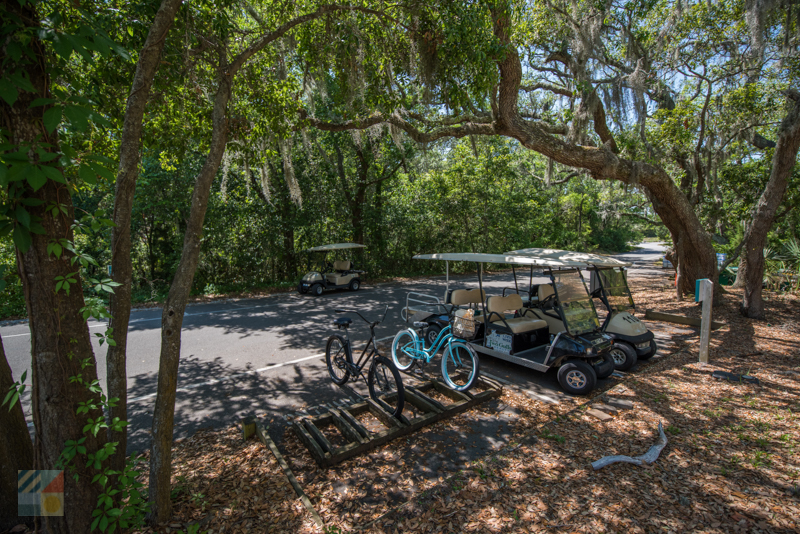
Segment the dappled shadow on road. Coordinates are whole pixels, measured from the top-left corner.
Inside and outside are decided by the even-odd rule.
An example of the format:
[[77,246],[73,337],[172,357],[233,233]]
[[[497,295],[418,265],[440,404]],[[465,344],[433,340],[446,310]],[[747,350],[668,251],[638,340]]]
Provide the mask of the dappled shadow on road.
[[[268,413],[274,416],[324,402],[347,399],[347,392],[334,386],[330,380],[326,367],[313,361],[289,367],[290,373],[256,372],[249,368],[244,369],[225,363],[218,357],[211,361],[201,360],[191,356],[180,361],[175,413],[174,438],[185,438],[201,428],[215,428],[227,426],[250,414]],[[157,373],[149,373],[132,377],[129,382],[129,452],[150,448],[152,419],[157,379]]]

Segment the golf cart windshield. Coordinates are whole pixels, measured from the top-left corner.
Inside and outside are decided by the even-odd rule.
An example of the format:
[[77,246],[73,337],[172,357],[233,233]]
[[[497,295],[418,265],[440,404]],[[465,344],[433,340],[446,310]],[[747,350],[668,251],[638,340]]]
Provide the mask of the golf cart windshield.
[[554,285],[561,308],[566,329],[571,335],[578,335],[592,331],[600,326],[598,318],[593,302],[586,289],[585,284],[578,270],[553,271]]
[[636,308],[634,304],[628,285],[626,275],[623,269],[598,269],[596,271],[601,283],[603,292],[612,310],[617,311],[623,311]]

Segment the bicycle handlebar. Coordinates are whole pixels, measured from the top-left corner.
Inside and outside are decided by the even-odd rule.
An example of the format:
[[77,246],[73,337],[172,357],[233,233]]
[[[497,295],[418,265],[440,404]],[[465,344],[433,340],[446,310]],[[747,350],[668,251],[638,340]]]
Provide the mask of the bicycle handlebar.
[[335,313],[351,313],[351,312],[356,314],[372,327],[376,326],[385,320],[386,315],[388,311],[388,305],[386,305],[384,313],[382,317],[379,321],[372,322],[367,319],[359,312],[354,310],[350,311],[342,309],[334,309]]

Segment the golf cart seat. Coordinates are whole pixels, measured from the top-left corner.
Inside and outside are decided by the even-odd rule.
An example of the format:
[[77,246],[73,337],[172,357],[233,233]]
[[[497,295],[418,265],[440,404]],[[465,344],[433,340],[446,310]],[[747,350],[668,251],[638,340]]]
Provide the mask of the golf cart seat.
[[326,280],[330,283],[341,285],[347,282],[343,277],[351,268],[351,262],[344,260],[338,260],[333,263],[333,267],[334,273],[326,273]]
[[[515,293],[504,297],[498,296],[488,297],[486,309],[489,314],[489,319],[494,325],[506,327],[510,329],[512,333],[517,334],[536,330],[549,327],[545,321],[531,317],[527,314],[528,310],[524,308],[520,295]],[[505,311],[514,310],[518,312],[521,316],[508,319],[505,318]]]
[[459,290],[454,290],[450,296],[450,303],[456,306],[463,306],[461,305],[473,306],[481,303],[485,298],[485,291],[478,289],[467,290],[465,289],[457,289]]
[[547,283],[545,284],[539,284],[537,291],[538,302],[540,303],[544,301],[548,297],[555,294],[552,284]]

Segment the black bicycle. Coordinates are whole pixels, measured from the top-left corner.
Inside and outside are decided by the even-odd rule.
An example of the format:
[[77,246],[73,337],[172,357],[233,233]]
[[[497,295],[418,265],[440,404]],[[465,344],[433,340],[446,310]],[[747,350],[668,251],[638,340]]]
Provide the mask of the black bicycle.
[[[402,412],[404,405],[404,389],[401,377],[399,372],[391,360],[381,355],[377,349],[374,328],[384,320],[388,309],[388,305],[381,320],[371,322],[358,312],[353,311],[368,324],[370,329],[370,340],[364,348],[357,362],[353,363],[352,347],[346,331],[352,322],[352,318],[346,317],[337,318],[333,324],[340,330],[344,330],[344,337],[338,334],[331,335],[328,340],[326,348],[326,362],[332,381],[338,385],[343,385],[352,377],[363,377],[363,369],[371,358],[372,360],[366,381],[371,398],[394,416],[398,417]],[[345,310],[336,309],[335,313],[349,313]]]

